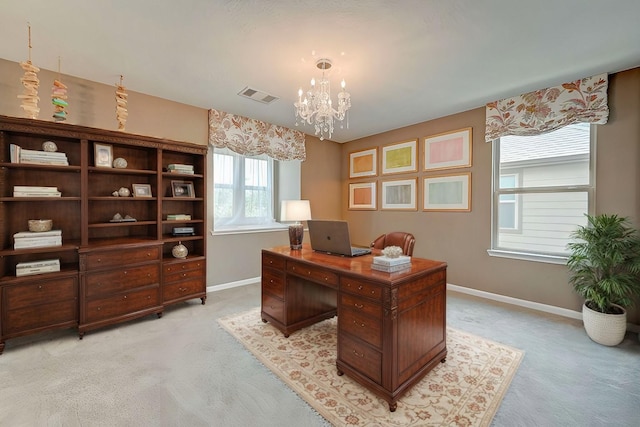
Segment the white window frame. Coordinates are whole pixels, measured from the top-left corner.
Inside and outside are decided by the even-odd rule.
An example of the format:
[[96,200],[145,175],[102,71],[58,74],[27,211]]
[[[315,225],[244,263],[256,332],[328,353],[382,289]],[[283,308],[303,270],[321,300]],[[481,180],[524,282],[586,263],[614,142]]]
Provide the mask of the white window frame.
[[588,200],[588,214],[593,215],[595,211],[596,155],[596,142],[597,126],[591,124],[590,129],[589,176],[589,183],[584,185],[537,187],[510,189],[500,189],[500,139],[492,141],[492,199],[491,222],[491,248],[486,251],[490,256],[556,264],[566,264],[569,255],[562,255],[543,253],[532,251],[519,251],[511,249],[498,247],[498,236],[500,232],[498,221],[499,195],[508,194],[515,194],[517,199],[519,195],[542,193],[577,192],[586,192]]

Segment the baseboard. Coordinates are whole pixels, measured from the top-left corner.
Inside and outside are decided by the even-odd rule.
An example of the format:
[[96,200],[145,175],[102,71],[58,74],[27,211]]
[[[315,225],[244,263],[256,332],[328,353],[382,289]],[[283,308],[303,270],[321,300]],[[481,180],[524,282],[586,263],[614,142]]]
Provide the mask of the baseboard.
[[253,284],[260,283],[262,277],[258,276],[259,277],[252,278],[216,285],[211,286],[207,286],[207,292],[213,292],[222,290],[227,289],[239,287]]
[[[474,289],[451,284],[447,284],[447,289],[453,291],[474,296],[517,306],[574,319],[582,320],[582,313],[577,311],[562,308],[545,304],[533,302]],[[627,323],[627,330],[631,332],[640,332],[640,325],[636,325],[632,323]]]

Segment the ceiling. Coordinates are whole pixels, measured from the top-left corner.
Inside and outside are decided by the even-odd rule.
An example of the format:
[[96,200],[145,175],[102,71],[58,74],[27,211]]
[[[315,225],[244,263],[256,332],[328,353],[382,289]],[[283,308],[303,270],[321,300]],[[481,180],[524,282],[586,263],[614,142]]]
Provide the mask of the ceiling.
[[[337,0],[113,0],[109,1],[63,0],[2,1],[0,16],[3,40],[0,46],[0,58],[18,62],[28,59],[28,22],[31,26],[33,64],[56,72],[60,56],[62,73],[113,86],[123,74],[127,89],[207,109],[214,108],[289,127],[295,128],[293,103],[299,87],[307,88],[311,77],[321,76],[315,65],[316,59],[329,58],[334,62],[330,75],[335,103],[340,79],[345,78],[352,100],[348,129],[336,129],[331,140],[344,142],[474,108],[494,100],[604,72],[615,72],[640,66],[640,0],[528,0],[375,0],[359,1]],[[280,98],[268,105],[237,95],[247,86]],[[312,134],[313,128],[298,128]]]

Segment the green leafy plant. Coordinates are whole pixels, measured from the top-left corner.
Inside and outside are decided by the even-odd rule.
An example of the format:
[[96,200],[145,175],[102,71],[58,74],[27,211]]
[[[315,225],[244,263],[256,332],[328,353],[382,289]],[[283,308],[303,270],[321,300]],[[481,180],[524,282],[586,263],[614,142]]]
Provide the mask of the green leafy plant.
[[570,235],[575,241],[566,245],[571,253],[567,263],[569,269],[571,273],[570,283],[578,294],[585,298],[588,307],[599,312],[611,314],[620,314],[613,303],[625,308],[632,305],[636,296],[640,294],[640,238],[636,230],[631,226],[628,218],[618,216],[614,214],[601,214],[596,216],[586,215],[589,223],[585,226],[581,226]]

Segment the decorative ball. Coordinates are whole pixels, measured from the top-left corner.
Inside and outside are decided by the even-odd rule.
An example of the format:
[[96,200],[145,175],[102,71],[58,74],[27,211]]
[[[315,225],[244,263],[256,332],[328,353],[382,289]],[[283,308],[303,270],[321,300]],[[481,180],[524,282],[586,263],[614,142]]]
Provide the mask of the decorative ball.
[[129,189],[125,187],[121,187],[118,191],[119,196],[124,197],[129,197],[131,193]]
[[123,169],[127,167],[127,161],[123,158],[120,157],[115,159],[114,158],[113,165],[114,168]]
[[398,246],[387,246],[382,250],[382,254],[387,257],[390,258],[398,258],[401,254],[402,256],[402,248]]
[[188,250],[186,246],[185,246],[180,242],[172,248],[172,254],[175,258],[179,258],[182,259],[186,258],[188,254]]
[[42,149],[46,152],[56,152],[58,148],[56,144],[54,142],[50,141],[45,141],[42,145]]
[[34,232],[41,232],[50,231],[52,228],[52,220],[50,219],[39,219],[35,220],[28,220],[28,227],[29,231]]

